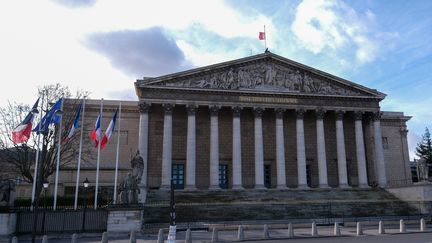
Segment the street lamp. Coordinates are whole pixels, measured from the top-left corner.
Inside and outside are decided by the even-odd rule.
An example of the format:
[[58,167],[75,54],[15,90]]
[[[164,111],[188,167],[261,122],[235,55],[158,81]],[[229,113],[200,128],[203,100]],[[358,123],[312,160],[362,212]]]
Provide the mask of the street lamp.
[[46,209],[46,205],[47,191],[49,184],[49,182],[45,180],[43,183],[44,195],[44,209],[42,223],[42,232],[45,232],[45,225]]
[[87,204],[87,189],[89,185],[90,182],[89,181],[87,177],[83,183],[84,187],[84,196],[85,194],[84,200],[85,198],[84,203],[83,217],[82,226],[82,232],[86,231],[85,230],[85,220]]

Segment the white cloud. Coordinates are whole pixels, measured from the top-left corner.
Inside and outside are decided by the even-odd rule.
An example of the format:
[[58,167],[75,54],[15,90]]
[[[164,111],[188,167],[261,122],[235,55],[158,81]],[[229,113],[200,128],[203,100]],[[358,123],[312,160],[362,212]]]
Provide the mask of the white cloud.
[[370,29],[375,19],[375,15],[369,10],[363,16],[359,14],[341,0],[303,0],[298,6],[296,12],[295,19],[291,25],[291,29],[303,47],[315,54],[331,51],[336,52],[346,53],[354,50],[354,56],[359,64],[371,62],[376,58],[378,49],[377,45],[370,33]]

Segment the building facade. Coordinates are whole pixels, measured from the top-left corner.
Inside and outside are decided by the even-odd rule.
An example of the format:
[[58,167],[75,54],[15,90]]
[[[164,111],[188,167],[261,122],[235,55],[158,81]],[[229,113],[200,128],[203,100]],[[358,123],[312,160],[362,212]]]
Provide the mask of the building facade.
[[272,53],[267,53],[164,76],[139,80],[134,84],[139,98],[139,126],[138,147],[145,161],[144,173],[146,186],[150,188],[168,188],[172,178],[178,188],[191,189],[291,188],[328,187],[367,187],[373,185],[384,186],[411,183],[408,152],[406,121],[411,119],[399,112],[382,112],[378,103],[385,98],[385,94],[292,61]]

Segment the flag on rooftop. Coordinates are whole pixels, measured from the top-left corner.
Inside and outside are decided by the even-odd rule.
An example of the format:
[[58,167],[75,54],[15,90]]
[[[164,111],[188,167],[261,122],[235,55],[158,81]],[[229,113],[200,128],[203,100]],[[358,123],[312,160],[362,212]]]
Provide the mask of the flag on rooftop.
[[259,40],[265,40],[266,39],[265,32],[259,32]]
[[25,118],[12,132],[12,139],[13,143],[17,144],[26,142],[29,138],[32,130],[33,121],[36,113],[38,113],[37,106],[38,108],[38,103],[40,99],[38,98],[34,105]]

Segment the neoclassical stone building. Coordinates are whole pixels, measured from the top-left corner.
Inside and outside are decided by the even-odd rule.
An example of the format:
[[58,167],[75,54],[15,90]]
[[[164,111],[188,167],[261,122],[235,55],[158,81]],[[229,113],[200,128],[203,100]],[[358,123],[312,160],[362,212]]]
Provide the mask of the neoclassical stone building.
[[163,76],[139,80],[134,84],[139,98],[139,122],[138,147],[145,161],[144,182],[148,188],[168,188],[172,178],[178,189],[220,189],[338,187],[367,187],[371,185],[387,186],[411,183],[408,152],[406,123],[410,118],[399,112],[385,112],[380,109],[379,103],[385,98],[385,94],[279,56],[268,52],[262,54]]

